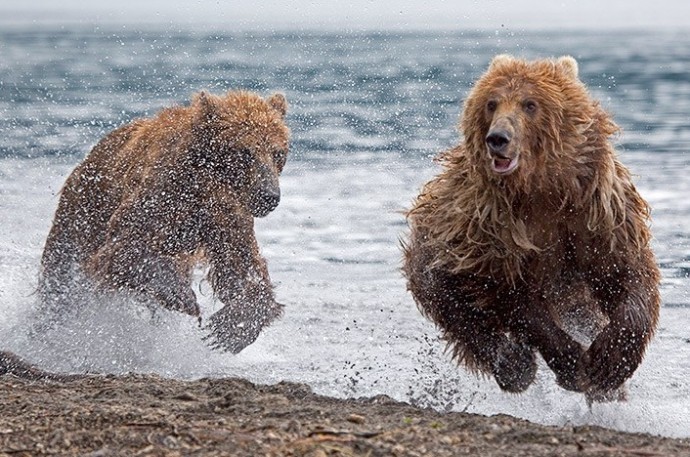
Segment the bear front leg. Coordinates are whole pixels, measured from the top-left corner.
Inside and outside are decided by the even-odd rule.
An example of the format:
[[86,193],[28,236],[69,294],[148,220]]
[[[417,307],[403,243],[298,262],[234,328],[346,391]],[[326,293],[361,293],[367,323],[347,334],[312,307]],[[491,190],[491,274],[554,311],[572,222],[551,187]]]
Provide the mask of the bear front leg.
[[604,310],[609,315],[609,323],[595,339],[580,361],[580,370],[587,389],[593,395],[609,392],[621,386],[635,371],[643,359],[647,346],[655,331],[658,320],[660,300],[658,288],[660,276],[651,252],[647,251],[640,253],[638,262],[628,260],[627,263],[619,262],[619,268],[612,273],[600,275],[594,285],[596,296],[602,301]]
[[476,369],[491,374],[501,389],[509,392],[518,393],[527,389],[533,383],[537,370],[537,366],[533,349],[523,342],[514,340],[487,323],[492,320],[491,314],[464,304],[457,309],[454,317],[457,321],[447,327],[444,331],[444,339],[451,345],[454,357],[472,369]]
[[257,306],[249,305],[257,302],[257,293],[251,292],[247,294],[241,294],[230,300],[218,311],[211,316],[207,327],[211,333],[205,338],[211,347],[236,354],[254,342],[259,336],[261,331],[273,321],[281,316],[283,311],[283,305],[279,304],[271,297],[260,298],[261,304]]
[[[216,262],[212,267],[210,274],[210,280],[217,295],[224,304],[223,308],[210,317],[208,327],[212,331],[208,338],[210,345],[215,348],[235,353],[239,352],[257,339],[262,329],[282,315],[283,305],[276,302],[270,281],[267,274],[261,274],[266,268],[252,269],[242,272],[226,264],[222,265]],[[262,258],[261,263],[265,265]]]
[[422,313],[440,327],[443,332],[444,338],[452,349],[454,358],[466,366],[472,371],[478,371],[493,375],[500,388],[510,392],[522,392],[533,382],[537,368],[533,349],[522,341],[509,338],[501,319],[493,307],[494,299],[492,292],[496,287],[472,275],[455,275],[440,269],[428,269],[418,251],[409,250],[406,259],[405,272],[408,279],[408,288],[412,293]]
[[583,391],[578,362],[584,353],[584,348],[558,326],[554,319],[549,315],[548,308],[539,301],[533,301],[526,297],[519,298],[513,309],[507,312],[509,316],[509,325],[512,333],[539,351],[546,363],[556,376],[557,383],[565,389],[578,392]]
[[110,242],[98,251],[89,264],[89,269],[92,275],[100,285],[111,290],[128,290],[132,291],[161,304],[164,308],[193,316],[200,316],[200,310],[194,293],[190,286],[190,282],[185,273],[181,271],[173,259],[150,248],[147,243],[125,243],[121,241],[118,243]]
[[283,305],[276,302],[265,259],[259,253],[259,248],[253,232],[253,220],[227,218],[225,227],[209,231],[209,239],[206,246],[206,250],[210,258],[211,268],[209,274],[209,279],[216,295],[225,306],[210,317],[208,327],[211,332],[207,339],[212,347],[234,353],[239,352],[257,339],[262,329],[282,315]]

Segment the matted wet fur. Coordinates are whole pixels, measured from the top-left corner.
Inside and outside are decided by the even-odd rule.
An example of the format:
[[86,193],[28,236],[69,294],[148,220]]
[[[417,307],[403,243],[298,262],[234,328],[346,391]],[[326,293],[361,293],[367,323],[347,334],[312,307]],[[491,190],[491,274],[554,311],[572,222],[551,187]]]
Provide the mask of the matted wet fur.
[[193,266],[202,260],[210,265],[208,277],[216,296],[225,306],[209,318],[210,344],[236,353],[255,340],[262,329],[282,313],[282,305],[276,303],[265,260],[260,254],[254,231],[254,217],[263,217],[276,207],[280,199],[279,176],[286,162],[289,144],[289,131],[284,122],[287,106],[284,96],[278,93],[266,99],[250,92],[232,91],[221,97],[202,92],[196,95],[190,106],[165,109],[152,118],[137,120],[110,133],[98,143],[66,181],[42,257],[39,294],[44,307],[58,313],[66,312],[81,285],[76,278],[84,277],[106,291],[129,292],[169,309],[194,316],[201,314],[191,283]]
[[444,171],[425,185],[407,215],[411,235],[404,245],[404,274],[420,310],[440,327],[457,361],[477,372],[493,375],[502,389],[520,393],[533,382],[536,370],[535,351],[539,351],[563,388],[587,393],[589,400],[623,399],[623,384],[639,366],[658,321],[660,275],[650,246],[649,207],[636,190],[627,169],[619,162],[609,138],[619,129],[578,78],[577,63],[572,57],[527,61],[504,55],[496,57],[472,90],[465,103],[460,127],[465,140],[439,157]]

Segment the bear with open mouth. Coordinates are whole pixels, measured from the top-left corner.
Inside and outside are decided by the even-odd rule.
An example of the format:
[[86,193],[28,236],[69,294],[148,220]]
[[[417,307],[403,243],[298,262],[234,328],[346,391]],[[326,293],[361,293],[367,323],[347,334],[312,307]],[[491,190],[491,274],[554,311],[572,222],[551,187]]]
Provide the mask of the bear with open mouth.
[[577,62],[571,57],[530,61],[502,55],[496,57],[466,98],[460,126],[464,138],[459,145],[439,156],[443,171],[426,184],[407,213],[410,235],[404,243],[404,274],[421,312],[439,326],[456,360],[473,371],[491,375],[503,390],[521,393],[535,380],[537,352],[541,355],[562,388],[585,393],[589,401],[621,400],[625,395],[623,384],[639,366],[658,322],[660,274],[650,245],[649,206],[639,195],[625,166],[619,160],[609,138],[619,129],[579,79]]

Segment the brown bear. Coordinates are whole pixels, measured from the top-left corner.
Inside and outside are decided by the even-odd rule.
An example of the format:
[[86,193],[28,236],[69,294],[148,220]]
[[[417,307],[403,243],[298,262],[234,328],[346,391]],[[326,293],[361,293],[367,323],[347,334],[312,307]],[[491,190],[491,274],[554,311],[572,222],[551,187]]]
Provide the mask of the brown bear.
[[110,291],[126,291],[167,308],[194,316],[201,315],[191,284],[192,269],[198,261],[206,261],[209,266],[208,279],[223,307],[209,318],[210,345],[236,353],[256,339],[262,328],[281,315],[282,307],[275,299],[265,260],[260,254],[254,231],[254,217],[264,217],[278,205],[280,198],[279,178],[288,156],[289,132],[284,120],[288,104],[281,93],[264,99],[250,92],[232,91],[223,96],[216,96],[201,92],[195,96],[190,106],[166,108],[152,118],[137,120],[110,133],[99,142],[66,180],[42,257],[39,294],[44,307],[64,312],[74,292],[76,276],[85,276],[90,282]]
[[421,312],[439,326],[455,358],[471,370],[493,376],[501,388],[512,393],[525,390],[533,381],[536,373],[535,352],[539,352],[563,388],[586,393],[589,401],[623,399],[623,384],[639,366],[657,324],[660,300],[658,289],[660,274],[650,247],[649,208],[634,187],[628,170],[619,162],[609,137],[619,129],[578,78],[578,64],[573,57],[528,61],[502,55],[496,57],[466,98],[460,126],[465,140],[439,157],[444,170],[424,186],[407,215],[410,230],[409,239],[403,243],[405,276]]

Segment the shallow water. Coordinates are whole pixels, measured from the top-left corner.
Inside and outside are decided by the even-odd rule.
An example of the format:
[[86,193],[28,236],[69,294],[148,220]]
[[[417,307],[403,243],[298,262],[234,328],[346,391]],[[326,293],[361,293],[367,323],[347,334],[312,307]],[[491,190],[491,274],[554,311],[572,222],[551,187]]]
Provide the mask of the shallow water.
[[[690,99],[688,36],[669,33],[585,33],[325,34],[221,34],[199,30],[49,29],[26,26],[0,30],[0,303],[0,334],[4,347],[18,352],[48,368],[67,371],[154,372],[173,377],[242,376],[265,384],[285,379],[309,383],[317,392],[338,396],[366,396],[381,394],[444,410],[463,410],[485,414],[505,413],[548,424],[591,424],[671,436],[690,436],[690,354],[688,277],[690,273],[690,181],[687,177]],[[457,141],[456,125],[462,98],[493,55],[500,52],[532,56],[571,54],[579,60],[581,77],[624,129],[619,141],[622,159],[636,175],[636,185],[653,206],[654,248],[663,271],[663,307],[659,331],[645,361],[630,382],[630,402],[596,406],[589,411],[582,396],[560,390],[547,370],[540,370],[537,382],[523,395],[506,395],[492,381],[478,378],[455,366],[444,352],[436,329],[419,314],[400,274],[399,238],[406,232],[401,212],[437,169],[430,157]],[[281,302],[286,304],[285,316],[238,356],[214,353],[201,342],[202,333],[191,319],[166,312],[150,313],[117,300],[96,301],[71,322],[37,339],[27,338],[39,259],[57,202],[56,194],[66,176],[105,132],[137,116],[150,115],[165,104],[182,103],[202,87],[217,92],[232,88],[285,92],[291,104],[288,120],[293,132],[293,149],[281,183],[284,197],[277,211],[257,222],[257,234]],[[218,307],[203,281],[197,289],[206,315]]]

